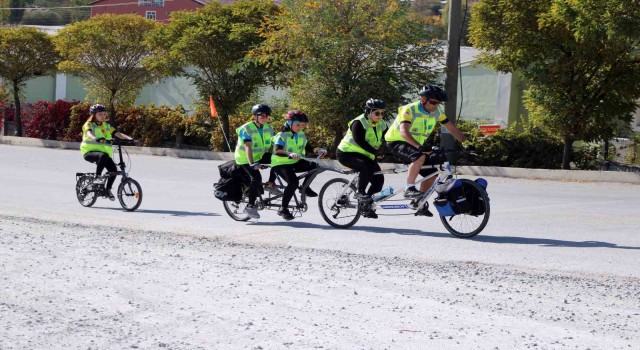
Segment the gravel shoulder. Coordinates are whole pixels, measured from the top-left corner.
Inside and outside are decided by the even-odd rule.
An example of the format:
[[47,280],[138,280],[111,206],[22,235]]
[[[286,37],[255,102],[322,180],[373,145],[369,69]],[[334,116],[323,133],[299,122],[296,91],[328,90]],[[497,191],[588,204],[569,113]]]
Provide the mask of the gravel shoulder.
[[89,225],[0,214],[0,349],[123,349],[128,348],[161,349],[404,349],[427,348],[456,349],[586,349],[640,349],[640,278],[514,267],[473,262],[434,262],[265,243],[240,243],[225,238]]

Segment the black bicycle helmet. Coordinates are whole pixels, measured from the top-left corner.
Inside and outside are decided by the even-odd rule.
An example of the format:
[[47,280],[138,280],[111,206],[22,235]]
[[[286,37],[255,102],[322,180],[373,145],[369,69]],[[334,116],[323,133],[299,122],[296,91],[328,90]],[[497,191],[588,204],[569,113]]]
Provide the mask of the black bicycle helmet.
[[297,110],[291,110],[289,111],[288,111],[285,117],[285,120],[290,121],[295,121],[299,122],[308,123],[308,118],[304,112]]
[[427,98],[437,100],[442,102],[446,102],[448,99],[446,92],[440,87],[436,85],[424,85],[418,92],[419,95]]
[[252,107],[252,114],[254,115],[258,115],[264,113],[268,115],[270,115],[272,114],[272,110],[271,109],[268,105],[264,104],[257,104]]
[[370,98],[365,103],[365,114],[367,114],[368,115],[371,111],[381,109],[386,109],[386,105],[383,101],[378,99]]
[[95,104],[91,106],[89,111],[91,115],[94,115],[99,112],[106,112],[107,110],[107,109],[104,105],[100,104]]

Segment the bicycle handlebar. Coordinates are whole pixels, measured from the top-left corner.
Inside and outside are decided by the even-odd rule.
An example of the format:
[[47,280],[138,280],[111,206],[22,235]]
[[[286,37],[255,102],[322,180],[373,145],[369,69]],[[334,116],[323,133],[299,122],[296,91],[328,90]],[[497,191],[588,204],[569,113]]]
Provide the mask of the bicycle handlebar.
[[116,139],[112,139],[114,140],[111,140],[111,144],[114,145],[131,146],[135,146],[135,140]]

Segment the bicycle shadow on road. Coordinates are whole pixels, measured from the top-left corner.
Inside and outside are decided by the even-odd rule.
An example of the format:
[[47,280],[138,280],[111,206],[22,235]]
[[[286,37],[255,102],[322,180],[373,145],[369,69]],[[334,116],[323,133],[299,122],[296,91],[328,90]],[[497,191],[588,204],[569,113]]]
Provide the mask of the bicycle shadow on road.
[[[431,232],[413,229],[406,229],[358,225],[353,227],[353,230],[359,230],[374,233],[408,235],[468,240],[477,242],[503,244],[537,245],[547,247],[564,247],[587,248],[605,248],[635,250],[640,250],[640,247],[622,246],[612,243],[600,241],[581,241],[583,242],[552,239],[506,236],[485,236],[481,234],[469,239],[458,238],[446,232]],[[298,228],[341,230],[330,226],[300,221],[288,221],[264,222],[263,221],[251,223],[258,225],[283,226]],[[342,229],[345,231],[350,231],[350,229]]]
[[[138,213],[163,214],[179,217],[196,216],[202,216],[207,217],[222,216],[216,213],[200,212],[181,211],[175,210],[164,210],[142,209],[138,209],[133,212]],[[93,207],[96,209],[115,210],[124,212],[125,210],[121,208],[103,207]]]
[[622,246],[612,243],[600,241],[572,241],[552,239],[542,238],[518,237],[510,236],[487,236],[480,235],[471,239],[480,242],[506,244],[537,245],[547,247],[563,247],[586,248],[608,248],[617,249],[640,250],[640,247],[626,246]]
[[373,226],[365,226],[359,225],[355,226],[351,229],[341,229],[332,227],[328,225],[322,225],[313,223],[291,220],[293,221],[285,221],[265,222],[261,221],[252,223],[250,224],[276,226],[286,226],[296,228],[304,228],[339,231],[337,230],[351,231],[360,230],[369,233],[394,234],[424,236],[454,238],[453,236],[448,233],[438,232],[431,232],[413,229],[402,229]]

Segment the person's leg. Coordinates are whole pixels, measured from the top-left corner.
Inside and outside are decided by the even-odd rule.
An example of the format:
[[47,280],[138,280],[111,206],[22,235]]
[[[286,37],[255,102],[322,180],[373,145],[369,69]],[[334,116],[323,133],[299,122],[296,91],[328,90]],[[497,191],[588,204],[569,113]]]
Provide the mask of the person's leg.
[[91,152],[88,152],[82,157],[87,161],[91,163],[95,163],[96,165],[96,177],[100,176],[104,168],[104,167],[100,162],[101,157],[106,153],[95,151]]
[[358,189],[358,193],[362,195],[368,194],[367,193],[366,189],[372,177],[368,173],[369,167],[363,159],[365,156],[361,154],[353,152],[337,152],[337,160],[343,165],[359,172]]
[[[304,172],[309,171],[318,167],[317,163],[308,161],[303,159],[301,159],[293,165],[293,169],[294,173]],[[319,195],[309,187],[305,190],[305,195],[308,197],[316,197]],[[305,182],[306,182],[308,178],[305,178]]]
[[405,142],[394,142],[391,148],[391,152],[396,156],[403,160],[411,163],[409,166],[407,178],[407,184],[405,190],[405,197],[411,197],[416,196],[422,193],[415,188],[415,182],[420,170],[426,159],[426,155],[421,152],[416,148]]
[[[265,164],[270,165],[271,163],[271,159],[272,153],[266,152],[263,156],[260,161],[261,164]],[[276,174],[272,167],[270,169],[268,183],[275,184],[276,178]]]
[[[117,167],[112,158],[110,157],[105,153],[104,152],[101,158],[100,162],[103,166],[103,167],[107,169],[108,172],[117,172]],[[116,178],[116,175],[110,175],[107,181],[106,188],[106,189],[108,193],[111,189]]]
[[255,204],[256,199],[262,188],[262,178],[259,170],[255,170],[248,164],[240,165],[250,177],[251,181],[249,187],[249,203],[252,207]]
[[369,168],[365,171],[372,176],[370,180],[371,184],[368,190],[367,194],[372,195],[381,191],[383,187],[384,183],[384,174],[374,174],[377,172],[382,171],[378,163],[374,161],[367,158],[369,160],[368,164]]
[[288,208],[290,202],[299,184],[297,177],[293,169],[293,165],[280,165],[273,168],[276,173],[284,179],[287,183],[282,199],[282,208],[284,209]]

